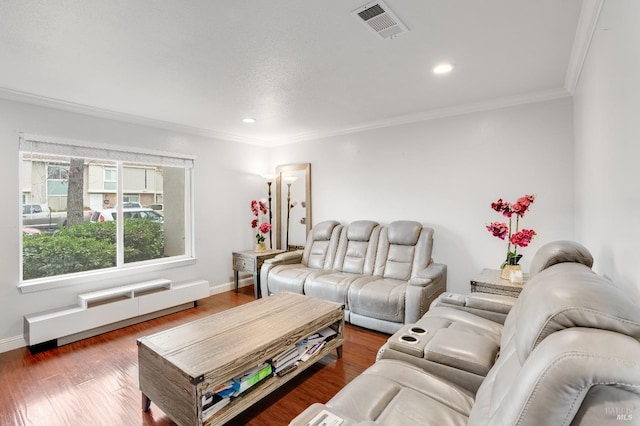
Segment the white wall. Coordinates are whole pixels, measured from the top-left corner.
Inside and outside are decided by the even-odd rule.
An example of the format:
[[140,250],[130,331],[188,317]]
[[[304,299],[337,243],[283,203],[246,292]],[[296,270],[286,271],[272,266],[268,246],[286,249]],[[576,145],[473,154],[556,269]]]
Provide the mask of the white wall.
[[0,212],[0,272],[0,351],[25,345],[22,336],[24,315],[74,304],[77,293],[114,285],[114,280],[98,281],[82,286],[75,286],[29,294],[20,294],[16,287],[19,277],[19,229],[18,216],[20,200],[20,189],[18,185],[18,132],[37,134],[108,144],[135,146],[148,149],[186,153],[196,155],[195,181],[196,265],[156,273],[131,276],[125,283],[165,276],[178,282],[196,279],[207,279],[212,285],[227,284],[232,281],[231,251],[252,249],[256,241],[250,226],[250,199],[266,197],[266,183],[257,173],[264,173],[268,166],[262,159],[269,154],[266,149],[252,146],[173,132],[15,102],[0,100],[0,166],[2,181],[0,196],[3,202]]
[[275,164],[310,162],[312,174],[313,223],[333,219],[346,223],[360,219],[371,219],[383,223],[401,219],[416,220],[435,228],[434,259],[448,265],[448,287],[450,291],[469,292],[469,279],[483,267],[497,268],[506,256],[506,244],[487,233],[485,223],[503,218],[490,208],[490,203],[501,197],[510,202],[527,193],[536,193],[538,197],[532,209],[524,218],[521,226],[535,229],[539,235],[530,246],[522,250],[524,257],[521,263],[526,272],[531,258],[539,246],[555,239],[574,239],[572,102],[569,98],[445,118],[407,125],[379,129],[280,147],[274,151]]
[[539,236],[530,247],[523,250],[525,271],[535,250],[547,241],[574,238],[573,183],[572,104],[569,98],[557,100],[385,128],[270,149],[194,136],[9,101],[0,101],[0,162],[4,184],[0,189],[5,208],[0,209],[0,229],[2,233],[0,265],[0,348],[22,346],[22,321],[25,314],[73,304],[77,293],[113,285],[113,280],[30,294],[20,294],[16,288],[18,280],[19,226],[16,214],[19,208],[17,131],[102,143],[138,146],[142,148],[189,153],[196,156],[195,191],[196,248],[197,264],[152,275],[133,275],[128,283],[160,276],[180,281],[205,278],[213,285],[226,285],[232,280],[231,251],[253,248],[254,240],[250,226],[249,200],[266,197],[266,184],[258,175],[279,164],[310,162],[312,167],[313,222],[336,218],[345,223],[359,219],[372,219],[384,223],[400,219],[416,220],[436,228],[434,258],[449,266],[449,290],[468,292],[470,277],[484,267],[498,267],[505,255],[505,244],[488,233],[484,227],[487,222],[501,219],[489,206],[499,196],[512,201],[528,192],[539,195],[532,210],[524,219],[523,226],[536,229]]
[[615,282],[629,286],[639,294],[638,263],[640,256],[637,248],[640,237],[640,170],[638,163],[640,156],[640,27],[637,20],[640,15],[640,3],[636,0],[608,0],[604,3],[574,98],[575,153],[576,169],[576,235],[592,252],[596,261],[594,267],[596,271],[609,277]]

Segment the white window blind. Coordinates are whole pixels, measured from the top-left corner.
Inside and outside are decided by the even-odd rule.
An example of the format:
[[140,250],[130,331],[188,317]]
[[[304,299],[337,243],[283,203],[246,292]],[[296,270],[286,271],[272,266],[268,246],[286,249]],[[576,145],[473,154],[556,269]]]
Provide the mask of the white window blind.
[[175,167],[192,168],[194,163],[194,157],[190,155],[157,151],[114,145],[104,145],[74,140],[68,140],[38,135],[20,134],[20,150],[26,152],[33,152],[72,157],[97,158],[118,161],[123,161],[141,164],[151,164]]

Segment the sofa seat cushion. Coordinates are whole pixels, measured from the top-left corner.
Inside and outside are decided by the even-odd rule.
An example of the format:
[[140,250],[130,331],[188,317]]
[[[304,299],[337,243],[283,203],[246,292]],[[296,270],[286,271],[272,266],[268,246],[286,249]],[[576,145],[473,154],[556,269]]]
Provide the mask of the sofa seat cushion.
[[466,425],[474,399],[473,394],[419,368],[409,364],[394,360],[380,360],[352,381],[327,403],[327,407],[334,413],[343,415],[357,422],[370,421],[378,425]]
[[306,295],[346,305],[346,309],[348,309],[347,293],[350,286],[354,281],[363,276],[360,274],[355,274],[344,272],[334,271],[322,274],[313,274],[308,277],[304,285],[304,291]]
[[350,287],[348,293],[348,305],[351,312],[374,318],[393,322],[404,323],[405,311],[405,297],[407,282],[402,280],[387,278],[383,278],[379,276],[364,276],[355,280]]
[[307,267],[302,264],[286,264],[273,267],[269,274],[269,290],[270,294],[277,294],[285,291],[303,294],[304,283],[308,276],[314,273],[320,273],[323,271]]

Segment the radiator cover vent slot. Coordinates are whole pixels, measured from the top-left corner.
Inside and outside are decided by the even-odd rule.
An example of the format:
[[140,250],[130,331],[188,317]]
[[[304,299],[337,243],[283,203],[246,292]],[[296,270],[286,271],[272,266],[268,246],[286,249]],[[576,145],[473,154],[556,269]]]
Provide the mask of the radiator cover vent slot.
[[383,1],[374,1],[363,6],[352,12],[352,15],[376,33],[381,39],[389,39],[401,34],[409,31],[408,29]]

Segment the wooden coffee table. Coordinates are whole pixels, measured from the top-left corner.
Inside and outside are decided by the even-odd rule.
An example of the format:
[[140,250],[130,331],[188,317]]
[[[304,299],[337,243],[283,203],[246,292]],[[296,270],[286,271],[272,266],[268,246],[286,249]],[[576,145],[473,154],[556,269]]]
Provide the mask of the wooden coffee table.
[[[282,293],[254,301],[244,305],[149,336],[138,339],[139,383],[142,394],[143,410],[148,411],[151,400],[179,425],[211,425],[224,423],[287,382],[336,348],[338,359],[342,354],[342,345],[344,341],[344,306],[334,303],[292,293]],[[296,370],[282,377],[275,376],[267,378],[236,398],[229,404],[204,421],[202,417],[202,396],[218,386],[282,352],[304,338],[329,326],[338,333],[317,355],[305,362],[301,362]]]

